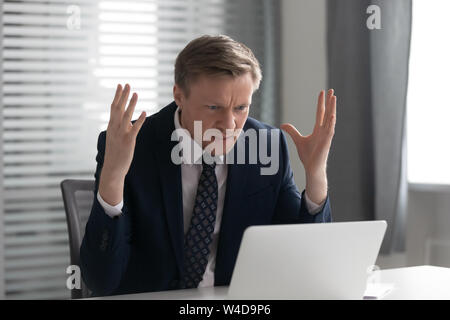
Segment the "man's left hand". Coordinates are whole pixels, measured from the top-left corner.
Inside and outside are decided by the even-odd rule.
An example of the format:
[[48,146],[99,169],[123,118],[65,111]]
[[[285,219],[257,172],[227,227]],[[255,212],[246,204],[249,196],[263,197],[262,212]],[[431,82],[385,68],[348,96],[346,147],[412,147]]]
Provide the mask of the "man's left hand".
[[317,107],[316,120],[312,134],[305,136],[301,135],[299,131],[291,124],[287,123],[281,125],[281,129],[285,130],[292,138],[296,146],[299,157],[304,166],[306,175],[306,191],[309,198],[316,203],[320,203],[325,200],[327,193],[326,164],[331,144],[335,129],[336,117],[336,96],[334,96],[334,89],[329,89],[325,100],[325,92],[323,89],[319,94]]

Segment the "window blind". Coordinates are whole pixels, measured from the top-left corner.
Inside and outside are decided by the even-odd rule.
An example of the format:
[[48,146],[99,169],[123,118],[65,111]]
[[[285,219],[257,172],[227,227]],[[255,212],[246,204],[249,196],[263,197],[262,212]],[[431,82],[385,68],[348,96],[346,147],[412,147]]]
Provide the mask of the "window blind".
[[67,276],[64,272],[70,263],[67,227],[59,184],[64,178],[93,179],[95,169],[96,143],[99,132],[106,128],[109,117],[109,108],[117,83],[129,83],[139,97],[134,119],[144,110],[151,115],[172,101],[173,67],[176,55],[191,39],[204,34],[226,34],[245,43],[253,50],[263,66],[264,81],[260,90],[256,95],[251,110],[253,116],[276,122],[277,83],[276,4],[263,0],[232,1],[218,0],[103,1],[85,0],[27,0],[23,1],[3,1],[1,14],[2,62],[2,164],[4,260],[4,291],[6,299],[33,299],[70,298],[70,291],[65,287]]

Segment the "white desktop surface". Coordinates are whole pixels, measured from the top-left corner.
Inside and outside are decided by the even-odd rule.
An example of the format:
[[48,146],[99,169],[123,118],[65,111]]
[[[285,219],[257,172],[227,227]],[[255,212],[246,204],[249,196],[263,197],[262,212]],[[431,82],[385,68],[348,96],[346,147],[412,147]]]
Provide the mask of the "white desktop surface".
[[403,299],[407,300],[428,299],[441,299],[450,300],[450,268],[446,268],[433,266],[418,266],[416,267],[412,267],[392,269],[380,270],[380,277],[379,279],[381,283],[390,283],[394,285],[393,290],[384,297],[385,300],[392,300]]
[[[376,281],[382,284],[393,284],[393,289],[382,298],[388,300],[395,299],[450,299],[450,268],[446,268],[431,266],[419,266],[415,267],[411,267],[380,270],[375,272],[376,276]],[[228,286],[216,287],[201,288],[155,292],[90,298],[89,300],[107,299],[110,300],[225,300],[227,297]]]

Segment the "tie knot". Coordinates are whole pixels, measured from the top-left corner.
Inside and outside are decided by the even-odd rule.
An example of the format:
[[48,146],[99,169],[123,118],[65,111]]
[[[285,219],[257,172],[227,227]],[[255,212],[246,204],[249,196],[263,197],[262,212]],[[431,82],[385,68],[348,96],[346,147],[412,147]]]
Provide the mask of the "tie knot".
[[204,158],[202,158],[202,162],[203,170],[209,170],[213,171],[215,169],[216,163],[214,161],[211,163],[207,163]]

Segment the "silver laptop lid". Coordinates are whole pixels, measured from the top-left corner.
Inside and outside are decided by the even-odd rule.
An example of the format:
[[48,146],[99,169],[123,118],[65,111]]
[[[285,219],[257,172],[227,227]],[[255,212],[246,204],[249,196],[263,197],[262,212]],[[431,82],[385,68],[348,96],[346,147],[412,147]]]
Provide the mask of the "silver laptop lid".
[[365,221],[361,222],[348,222],[284,225],[254,226],[247,228],[243,237],[229,288],[228,299],[362,299],[366,286],[366,282],[369,275],[368,269],[374,265],[387,227],[386,221]]

